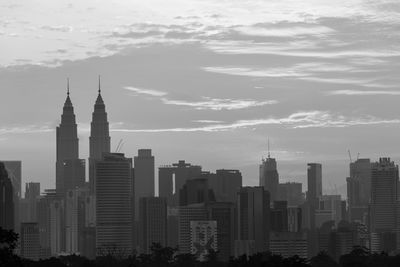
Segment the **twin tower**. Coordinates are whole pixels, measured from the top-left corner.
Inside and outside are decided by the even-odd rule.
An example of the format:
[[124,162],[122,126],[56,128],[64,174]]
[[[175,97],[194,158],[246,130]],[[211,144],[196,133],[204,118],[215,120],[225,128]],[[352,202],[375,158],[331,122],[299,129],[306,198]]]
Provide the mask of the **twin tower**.
[[[79,159],[79,143],[76,120],[72,103],[70,98],[69,85],[69,80],[67,83],[67,97],[64,104],[60,125],[56,128],[56,191],[58,196],[64,197],[67,191],[85,185],[85,160]],[[99,81],[98,95],[94,106],[94,110],[92,114],[92,120],[89,140],[90,144],[89,159],[89,186],[91,191],[94,192],[94,166],[96,160],[101,160],[103,152],[110,152],[110,144],[109,125],[104,102],[101,95],[100,78]]]

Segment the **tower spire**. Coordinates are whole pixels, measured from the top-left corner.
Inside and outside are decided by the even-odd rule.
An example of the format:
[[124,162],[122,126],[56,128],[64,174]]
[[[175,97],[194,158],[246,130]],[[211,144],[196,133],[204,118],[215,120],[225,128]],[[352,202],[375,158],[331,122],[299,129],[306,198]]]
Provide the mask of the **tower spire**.
[[101,83],[100,74],[98,77],[98,92],[100,95],[101,91]]
[[69,83],[69,78],[67,78],[67,96],[71,95],[70,94]]

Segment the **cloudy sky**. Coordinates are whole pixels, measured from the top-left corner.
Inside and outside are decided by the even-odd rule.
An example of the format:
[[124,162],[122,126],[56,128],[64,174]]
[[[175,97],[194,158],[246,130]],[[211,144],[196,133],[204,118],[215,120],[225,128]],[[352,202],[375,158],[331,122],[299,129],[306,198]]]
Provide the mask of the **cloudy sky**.
[[258,185],[258,164],[266,153],[268,136],[271,144],[271,155],[277,159],[281,181],[306,181],[306,162],[319,162],[323,164],[323,182],[326,191],[344,193],[349,161],[347,150],[351,150],[354,159],[359,155],[375,160],[380,156],[389,156],[400,162],[400,115],[399,109],[400,91],[398,87],[400,78],[400,3],[396,0],[284,0],[222,1],[206,0],[148,0],[144,1],[102,0],[69,1],[65,0],[26,0],[12,1],[0,0],[0,159],[22,159],[24,181],[40,181],[43,188],[53,188],[55,183],[55,128],[59,123],[66,92],[66,78],[70,77],[71,93],[79,128],[81,158],[88,158],[89,125],[97,92],[97,76],[101,74],[103,94],[109,116],[113,150],[123,138],[122,152],[133,158],[139,148],[153,148],[157,165],[171,164],[181,158],[212,171],[221,168],[241,169],[247,185]]

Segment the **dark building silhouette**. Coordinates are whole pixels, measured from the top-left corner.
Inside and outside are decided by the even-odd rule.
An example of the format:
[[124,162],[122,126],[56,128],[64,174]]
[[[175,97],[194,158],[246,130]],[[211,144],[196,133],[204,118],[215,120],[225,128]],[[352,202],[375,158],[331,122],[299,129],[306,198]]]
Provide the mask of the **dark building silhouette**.
[[273,203],[273,207],[270,212],[271,224],[271,231],[278,232],[287,232],[288,230],[288,212],[287,201],[274,201]]
[[134,213],[133,177],[132,158],[125,158],[124,154],[120,153],[103,153],[103,159],[95,161],[95,177],[96,181],[95,185],[96,205],[96,241],[97,257],[108,253],[106,251],[114,250],[122,257],[126,257],[132,253],[133,249]]
[[238,231],[237,238],[241,241],[250,241],[254,242],[254,252],[264,252],[268,250],[269,246],[270,218],[270,196],[268,191],[264,190],[264,187],[260,186],[261,187],[242,187],[238,193],[237,204],[237,220],[238,224],[237,231]]
[[288,202],[288,206],[296,206],[301,205],[304,201],[304,199],[302,189],[302,183],[292,182],[288,182],[286,183],[282,183],[278,184],[278,193],[277,200],[283,201],[287,201]]
[[204,172],[200,177],[208,179],[208,183],[209,187],[213,190],[215,195],[216,201],[221,202],[234,202],[235,204],[238,190],[242,187],[242,173],[238,170],[232,170],[220,169],[215,172],[217,173]]
[[89,182],[92,189],[94,192],[95,184],[95,174],[94,176],[95,168],[95,160],[102,160],[103,153],[110,153],[110,146],[109,125],[105,105],[101,95],[100,80],[99,77],[99,82],[98,95],[94,106],[94,110],[92,114],[91,128],[89,140]]
[[40,183],[29,182],[31,183],[26,183],[25,191],[25,195],[24,199],[21,199],[20,212],[21,212],[20,217],[21,222],[37,222],[37,203],[40,196]]
[[56,189],[58,196],[64,197],[67,191],[83,185],[85,181],[85,165],[84,160],[79,159],[79,142],[77,132],[77,125],[73,106],[70,98],[69,87],[69,83],[68,81],[67,92],[67,97],[64,104],[60,125],[56,129]]
[[154,197],[155,183],[155,168],[154,157],[152,154],[151,149],[138,149],[138,156],[134,156],[134,171],[135,177],[134,181],[135,185],[134,184],[135,192],[135,217],[137,221],[139,218],[139,199],[142,197]]
[[188,180],[201,177],[202,171],[201,166],[192,165],[189,163],[187,163],[183,160],[181,160],[177,163],[171,165],[173,166],[163,166],[159,167],[159,197],[167,197],[168,206],[177,206],[179,203],[179,191]]
[[279,175],[277,169],[277,164],[275,158],[271,158],[269,153],[268,152],[268,156],[266,159],[262,159],[262,162],[260,166],[260,170],[259,185],[265,187],[263,188],[269,192],[271,197],[271,201],[273,201],[277,200],[278,194]]
[[11,181],[8,176],[4,163],[0,161],[0,227],[9,230],[14,229],[15,225],[14,224],[14,190]]
[[20,213],[19,209],[21,197],[21,188],[22,182],[21,184],[22,174],[22,162],[18,160],[0,160],[0,161],[4,163],[6,169],[8,174],[8,177],[11,181],[13,187],[14,203],[14,228],[15,232],[19,233],[20,229]]
[[347,193],[348,205],[349,217],[350,221],[357,221],[365,223],[367,218],[368,212],[368,206],[370,201],[371,193],[371,163],[369,159],[359,159],[354,162],[350,162],[350,176],[346,179],[347,183]]
[[41,255],[40,254],[40,245],[39,228],[38,223],[32,222],[27,222],[25,223],[21,223],[21,230],[20,249],[21,257],[33,260],[39,260]]
[[200,178],[189,180],[188,179],[180,190],[180,195],[179,193],[180,198],[179,205],[184,206],[192,204],[203,203],[215,202],[215,198],[213,190],[209,188],[208,179]]
[[139,233],[139,244],[142,252],[148,254],[150,253],[150,247],[153,243],[157,243],[164,247],[167,246],[167,203],[166,198],[160,197],[141,197],[139,200]]

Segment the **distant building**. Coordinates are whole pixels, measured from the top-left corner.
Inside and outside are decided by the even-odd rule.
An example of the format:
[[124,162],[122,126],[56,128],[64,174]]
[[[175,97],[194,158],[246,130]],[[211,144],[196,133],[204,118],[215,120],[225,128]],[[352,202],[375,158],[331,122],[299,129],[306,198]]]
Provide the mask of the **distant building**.
[[291,232],[299,232],[302,228],[302,209],[299,207],[289,207],[287,208],[288,216],[288,231]]
[[278,184],[278,193],[277,200],[283,201],[287,201],[288,202],[288,206],[296,206],[301,205],[304,201],[302,189],[302,183],[292,182],[288,182],[286,183],[282,183]]
[[154,197],[155,183],[155,167],[154,156],[152,156],[151,149],[138,149],[138,156],[134,156],[134,174],[135,180],[134,178],[135,198],[135,220],[139,220],[139,199],[142,197]]
[[21,257],[36,261],[40,259],[40,247],[39,228],[38,223],[30,222],[32,223],[21,223],[21,230],[20,245]]
[[21,184],[22,174],[22,162],[17,160],[0,160],[0,162],[3,162],[8,174],[8,177],[11,181],[13,188],[14,211],[14,225],[13,229],[18,233],[19,233],[20,227],[20,214],[19,209],[21,197],[21,188],[22,182]]
[[170,247],[174,248],[178,247],[179,243],[179,208],[175,207],[168,207],[167,205],[167,246]]
[[133,209],[134,205],[133,186],[133,177],[132,160],[129,158],[125,158],[124,154],[120,153],[105,153],[102,160],[96,161],[95,168],[95,181],[96,209],[96,247],[98,256],[105,255],[113,251],[119,257],[126,257],[132,253],[133,249]]
[[183,160],[181,160],[177,163],[171,165],[173,166],[163,166],[159,167],[159,197],[166,197],[167,199],[168,206],[178,206],[180,197],[179,195],[180,191],[187,180],[193,179],[201,177],[202,171],[201,166],[192,165],[189,163],[187,163]]
[[237,193],[242,186],[242,175],[240,171],[236,170],[231,170],[221,169],[216,171],[216,173],[207,173],[202,175],[203,178],[207,178],[208,180],[209,187],[213,190],[215,195],[216,201],[221,202],[231,202],[235,203],[236,201]]
[[308,217],[309,215],[309,229],[314,230],[316,226],[315,223],[316,218],[315,217],[315,213],[319,206],[319,199],[322,195],[322,165],[318,163],[307,163],[307,172],[308,190],[306,196],[307,203],[309,210]]
[[327,220],[334,220],[337,226],[342,219],[342,206],[341,195],[324,195],[320,197],[319,204],[319,209],[316,211],[331,211],[331,217]]
[[191,254],[195,255],[197,259],[201,261],[205,261],[208,254],[210,250],[217,252],[218,250],[217,225],[217,221],[211,221],[207,220],[205,221],[190,221],[190,240]]
[[100,78],[99,79],[99,84],[98,95],[94,106],[94,110],[92,114],[91,128],[90,132],[89,143],[89,184],[92,192],[96,191],[95,190],[95,167],[96,161],[101,161],[103,158],[103,153],[110,153],[110,145],[111,139],[109,133],[109,125],[105,105],[101,95]]
[[254,245],[255,252],[264,252],[268,250],[269,246],[270,218],[270,199],[269,192],[264,190],[264,187],[260,186],[261,187],[244,187],[238,192],[237,207],[237,220],[238,224],[237,231],[238,231],[237,236],[238,240],[248,240],[246,241],[254,240]]
[[287,201],[274,201],[273,203],[273,207],[270,212],[271,230],[273,232],[288,232],[288,212]]
[[0,162],[0,227],[8,230],[15,229],[14,220],[14,191],[11,181],[8,176],[4,163]]
[[274,254],[280,255],[285,258],[291,257],[295,255],[305,259],[308,258],[307,238],[307,234],[304,232],[272,232],[270,238],[270,251]]
[[64,201],[60,199],[55,199],[50,201],[49,206],[49,229],[51,256],[57,256],[65,250],[65,216]]
[[[29,182],[31,183],[26,183],[25,194],[24,202],[25,200],[27,207],[25,211],[26,220],[23,222],[37,222],[37,202],[40,196],[40,183],[39,183]],[[21,222],[22,220],[22,216],[20,216],[21,218]]]
[[208,179],[200,178],[189,180],[188,179],[180,190],[180,194],[179,205],[182,206],[201,203],[207,203],[215,200],[215,196],[213,190],[209,189],[209,184]]
[[262,160],[259,173],[260,174],[259,179],[259,185],[264,187],[265,190],[269,192],[271,197],[270,197],[272,202],[273,201],[278,200],[278,193],[279,175],[277,169],[277,164],[275,158],[271,158],[269,154],[267,158]]
[[143,197],[139,199],[139,232],[139,244],[141,249],[143,253],[150,254],[150,248],[153,243],[158,243],[163,247],[167,246],[167,203],[166,198],[158,197]]
[[204,221],[208,220],[208,214],[207,209],[204,204],[194,204],[192,205],[184,206],[180,206],[179,209],[179,252],[184,254],[187,253],[191,253],[191,233],[190,228],[191,230],[190,221]]

